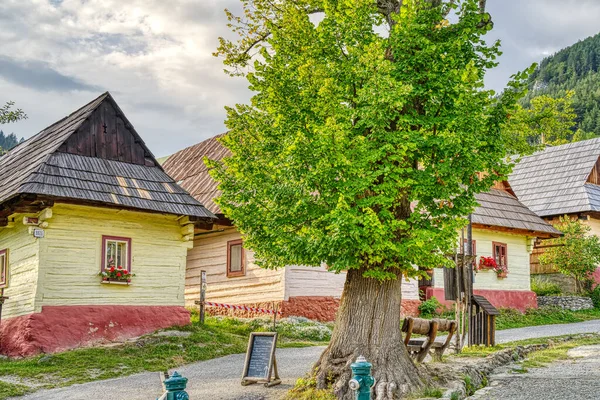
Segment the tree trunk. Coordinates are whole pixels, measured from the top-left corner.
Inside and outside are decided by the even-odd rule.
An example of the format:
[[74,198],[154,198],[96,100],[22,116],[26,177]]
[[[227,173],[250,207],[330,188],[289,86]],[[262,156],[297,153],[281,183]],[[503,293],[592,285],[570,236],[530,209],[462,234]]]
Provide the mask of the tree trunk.
[[373,400],[386,400],[399,399],[405,394],[414,389],[422,386],[422,380],[417,369],[410,358],[402,339],[400,323],[401,299],[401,279],[381,282],[375,279],[362,277],[364,270],[350,270],[348,272],[332,338],[328,347],[321,356],[314,370],[318,388],[326,388],[333,383],[334,391],[337,397],[344,400],[354,400],[354,395],[347,385],[352,376],[350,366],[360,354],[373,364],[372,373],[376,380],[373,395]]

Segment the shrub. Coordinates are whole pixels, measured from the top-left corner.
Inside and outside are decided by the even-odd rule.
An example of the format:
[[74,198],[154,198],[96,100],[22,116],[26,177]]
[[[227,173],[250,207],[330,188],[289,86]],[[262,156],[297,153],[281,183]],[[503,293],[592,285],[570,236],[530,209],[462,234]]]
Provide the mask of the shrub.
[[535,295],[541,296],[545,296],[560,295],[562,292],[560,286],[545,279],[537,278],[532,278],[531,283],[531,290],[537,294]]
[[421,303],[418,308],[421,316],[425,318],[437,316],[439,311],[443,306],[437,299],[434,295],[431,298]]
[[589,292],[589,296],[594,304],[595,309],[596,308],[600,308],[600,285],[599,285]]

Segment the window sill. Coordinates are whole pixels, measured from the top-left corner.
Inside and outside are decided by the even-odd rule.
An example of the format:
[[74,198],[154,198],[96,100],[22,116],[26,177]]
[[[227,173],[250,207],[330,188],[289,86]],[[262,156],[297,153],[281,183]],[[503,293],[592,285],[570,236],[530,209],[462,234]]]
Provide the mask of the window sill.
[[103,281],[105,280],[101,281],[101,284],[109,284],[120,285],[124,285],[128,286],[131,285],[131,282],[113,281]]

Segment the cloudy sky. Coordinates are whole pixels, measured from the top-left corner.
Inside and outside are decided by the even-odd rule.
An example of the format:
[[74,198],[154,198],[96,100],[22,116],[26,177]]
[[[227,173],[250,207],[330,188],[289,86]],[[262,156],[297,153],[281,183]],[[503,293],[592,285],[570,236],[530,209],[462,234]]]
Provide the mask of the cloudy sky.
[[[217,45],[217,37],[228,34],[223,8],[238,9],[239,0],[0,0],[0,104],[12,100],[29,115],[29,119],[15,124],[0,126],[2,130],[27,138],[108,90],[114,97],[156,156],[163,156],[224,131],[224,106],[247,101],[250,96],[244,80],[231,78],[223,74],[220,60],[211,55]],[[502,39],[504,53],[496,70],[489,72],[486,83],[490,88],[501,90],[511,74],[579,40],[599,32],[600,0],[488,0],[488,8],[495,22],[495,29],[489,39]]]

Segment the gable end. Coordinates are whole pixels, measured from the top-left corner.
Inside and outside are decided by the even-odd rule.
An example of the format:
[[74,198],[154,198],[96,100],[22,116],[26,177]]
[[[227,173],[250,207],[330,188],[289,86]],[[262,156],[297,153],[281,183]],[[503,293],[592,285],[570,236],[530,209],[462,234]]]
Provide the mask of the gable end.
[[150,166],[157,166],[154,158],[132,126],[112,99],[108,96],[57,150],[59,152],[141,165]]

